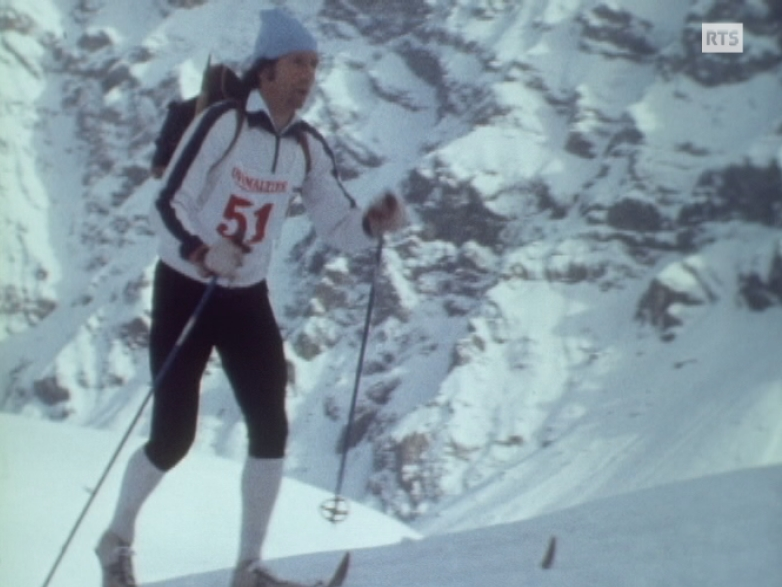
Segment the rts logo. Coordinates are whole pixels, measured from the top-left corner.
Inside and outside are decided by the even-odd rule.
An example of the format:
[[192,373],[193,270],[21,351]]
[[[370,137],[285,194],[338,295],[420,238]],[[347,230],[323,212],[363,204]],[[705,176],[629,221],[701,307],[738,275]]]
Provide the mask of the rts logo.
[[702,53],[743,53],[743,23],[702,23]]

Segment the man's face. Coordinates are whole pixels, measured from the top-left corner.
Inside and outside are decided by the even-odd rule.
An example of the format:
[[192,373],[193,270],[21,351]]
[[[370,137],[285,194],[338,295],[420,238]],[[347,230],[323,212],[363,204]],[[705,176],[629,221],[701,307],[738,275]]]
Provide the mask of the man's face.
[[314,85],[315,75],[319,62],[318,53],[308,51],[289,53],[278,59],[272,76],[263,79],[262,85],[267,101],[271,101],[274,107],[293,112],[301,108],[305,103]]

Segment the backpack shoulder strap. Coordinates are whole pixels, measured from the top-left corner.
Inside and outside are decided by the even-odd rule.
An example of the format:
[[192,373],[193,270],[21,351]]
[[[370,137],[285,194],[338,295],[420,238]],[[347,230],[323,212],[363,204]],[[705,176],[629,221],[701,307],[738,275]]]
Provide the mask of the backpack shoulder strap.
[[231,100],[234,104],[234,109],[236,117],[236,126],[233,138],[232,139],[222,156],[212,165],[210,172],[219,166],[223,162],[233,149],[237,142],[241,134],[242,129],[244,125],[246,114],[241,104],[237,101]]
[[305,160],[305,173],[309,174],[312,168],[312,158],[306,133],[303,129],[297,129],[295,135],[297,141],[301,147],[304,154]]

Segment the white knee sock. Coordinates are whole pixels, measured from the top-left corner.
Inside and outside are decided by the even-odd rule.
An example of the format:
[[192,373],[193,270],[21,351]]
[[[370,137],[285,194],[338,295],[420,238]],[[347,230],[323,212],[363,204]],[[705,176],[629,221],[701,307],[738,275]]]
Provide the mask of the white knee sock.
[[122,486],[116,508],[109,529],[127,543],[132,545],[135,535],[135,523],[142,505],[158,484],[166,472],[157,468],[148,458],[142,446],[130,459],[123,478]]
[[245,463],[241,481],[242,507],[242,519],[238,562],[242,562],[259,558],[268,526],[281,484],[284,459],[266,459],[248,458]]

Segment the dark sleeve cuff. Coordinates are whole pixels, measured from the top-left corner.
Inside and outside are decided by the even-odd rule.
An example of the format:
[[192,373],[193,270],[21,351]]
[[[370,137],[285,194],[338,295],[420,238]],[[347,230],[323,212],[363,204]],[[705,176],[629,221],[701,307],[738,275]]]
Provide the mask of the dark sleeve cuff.
[[185,240],[180,247],[180,255],[183,259],[187,260],[191,260],[193,253],[199,249],[207,246],[197,237],[193,236]]

